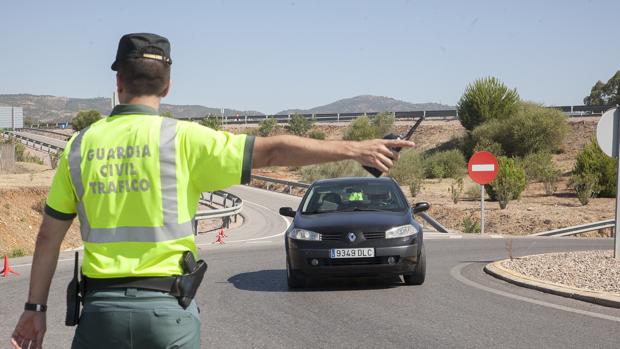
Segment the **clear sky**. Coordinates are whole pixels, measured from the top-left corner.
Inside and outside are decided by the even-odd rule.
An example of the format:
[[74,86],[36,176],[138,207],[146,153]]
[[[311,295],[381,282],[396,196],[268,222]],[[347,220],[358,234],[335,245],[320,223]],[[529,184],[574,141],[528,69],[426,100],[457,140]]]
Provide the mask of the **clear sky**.
[[620,0],[532,0],[374,1],[305,0],[271,1],[86,1],[7,1],[0,3],[0,93],[26,93],[76,97],[110,97],[116,80],[110,68],[120,36],[130,32],[153,32],[168,37],[172,44],[173,89],[164,102],[176,104],[196,104],[273,113],[288,108],[308,108],[361,94],[388,96],[412,102],[438,102],[455,105],[467,84],[477,78],[492,75],[518,90],[522,98],[552,105],[580,104],[596,80],[608,80],[620,66],[620,44],[616,41],[620,16]]

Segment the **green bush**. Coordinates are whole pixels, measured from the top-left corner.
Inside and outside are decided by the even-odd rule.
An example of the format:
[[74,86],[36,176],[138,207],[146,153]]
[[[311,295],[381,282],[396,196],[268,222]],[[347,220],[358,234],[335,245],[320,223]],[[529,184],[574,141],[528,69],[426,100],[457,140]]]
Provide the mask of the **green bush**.
[[401,152],[399,161],[397,161],[390,171],[390,176],[394,178],[398,182],[403,184],[408,183],[413,179],[424,179],[424,162],[422,157],[415,149],[408,149]]
[[595,186],[592,191],[597,195],[603,197],[616,197],[617,159],[609,157],[600,149],[595,139],[592,139],[577,156],[576,163],[573,170],[573,176],[582,179],[591,177],[595,178]]
[[453,180],[450,186],[449,191],[451,195],[452,200],[454,204],[457,204],[459,201],[463,192],[464,187],[463,178],[459,178]]
[[381,138],[391,131],[395,120],[391,113],[380,113],[371,117],[365,116],[359,117],[350,123],[344,134],[343,139],[348,140],[357,140],[357,141],[377,138]]
[[314,139],[324,140],[326,137],[325,133],[322,131],[317,129],[313,129],[308,132],[308,137]]
[[588,204],[590,198],[595,197],[597,193],[598,181],[597,176],[590,173],[584,173],[578,174],[572,176],[570,181],[568,185],[576,191],[577,197],[580,202],[584,206]]
[[263,119],[265,120],[260,121],[257,132],[260,136],[266,137],[270,135],[276,131],[278,127],[278,124],[276,119],[267,117],[269,118]]
[[414,177],[409,180],[409,182],[408,186],[412,197],[416,197],[420,192],[423,188],[423,178],[417,177],[419,178]]
[[375,134],[376,132],[375,128],[371,122],[370,118],[366,116],[362,116],[357,118],[351,122],[344,132],[343,139],[346,140],[352,140],[359,141],[364,140],[371,139],[375,138]]
[[293,114],[289,122],[287,129],[292,133],[299,136],[304,136],[312,128],[313,124],[312,120],[306,119],[303,115],[299,114]]
[[561,175],[561,171],[556,167],[552,161],[551,154],[544,152],[539,153],[533,153],[528,155],[522,160],[520,162],[525,171],[527,180],[530,181],[538,181],[543,183],[544,185],[546,195],[553,195],[557,190],[557,183]]
[[524,169],[513,159],[502,156],[498,158],[499,168],[498,174],[495,180],[491,184],[484,186],[491,200],[498,200],[501,209],[505,209],[509,201],[518,199],[525,188],[527,183]]
[[301,172],[302,180],[308,184],[320,179],[344,177],[364,177],[368,175],[368,172],[354,160],[347,160],[343,161],[333,162],[322,164],[301,167]]
[[[521,103],[513,114],[501,120],[491,120],[475,128],[471,134],[471,139],[468,144],[470,147],[473,143],[476,147],[496,148],[495,143],[499,144],[503,153],[509,156],[524,156],[530,153],[547,152],[551,153],[560,150],[568,130],[567,118],[560,111],[529,103]],[[493,149],[488,151],[496,151],[500,149]]]
[[26,253],[23,249],[19,248],[15,248],[17,249],[14,249],[10,252],[8,257],[11,258],[22,257],[26,255]]
[[457,106],[458,115],[461,123],[466,129],[470,131],[487,121],[506,118],[514,112],[519,101],[519,96],[515,89],[511,90],[507,88],[504,84],[494,77],[489,77],[476,80],[473,84],[469,84],[466,89]]
[[469,234],[480,234],[481,232],[481,227],[480,223],[477,219],[470,217],[465,217],[463,220],[464,233]]
[[458,178],[463,176],[466,171],[466,163],[463,154],[457,150],[447,150],[449,151],[438,152],[429,156],[424,160],[425,174],[426,178]]
[[222,128],[222,119],[217,117],[218,116],[206,115],[200,122],[201,125],[208,127],[214,130],[221,130]]
[[79,131],[89,126],[97,121],[101,119],[101,115],[98,111],[94,110],[86,110],[82,111],[79,111],[76,116],[72,119],[71,123],[72,127],[75,131]]

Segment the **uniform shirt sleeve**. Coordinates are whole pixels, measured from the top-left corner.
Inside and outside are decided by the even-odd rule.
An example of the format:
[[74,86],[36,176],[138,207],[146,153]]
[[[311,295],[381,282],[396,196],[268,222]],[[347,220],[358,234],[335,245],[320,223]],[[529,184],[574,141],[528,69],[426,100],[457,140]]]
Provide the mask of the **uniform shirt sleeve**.
[[195,123],[183,122],[179,130],[181,134],[181,145],[187,157],[190,172],[190,178],[195,187],[200,191],[211,191],[224,189],[232,185],[249,183],[251,176],[254,136],[238,135],[227,132],[217,131]]
[[77,199],[70,177],[68,162],[66,154],[64,152],[61,156],[46,202],[45,213],[57,219],[64,220],[72,220],[76,215],[76,211]]

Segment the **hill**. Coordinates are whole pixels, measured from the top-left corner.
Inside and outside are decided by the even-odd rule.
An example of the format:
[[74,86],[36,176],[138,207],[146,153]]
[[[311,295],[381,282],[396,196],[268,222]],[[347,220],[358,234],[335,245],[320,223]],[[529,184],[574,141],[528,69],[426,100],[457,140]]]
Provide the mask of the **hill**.
[[[77,112],[81,110],[92,109],[99,111],[102,115],[108,115],[112,108],[111,99],[102,97],[94,98],[79,98],[61,97],[46,95],[16,94],[5,94],[0,96],[0,105],[23,107],[25,117],[30,117],[35,121],[68,121],[75,116]],[[161,112],[170,112],[175,116],[198,118],[203,117],[208,114],[213,114],[220,115],[220,108],[212,108],[200,105],[184,105],[162,104],[160,108]],[[242,111],[231,109],[225,109],[225,114],[232,116],[239,114],[263,114],[256,111]]]
[[436,103],[411,103],[384,96],[361,95],[355,97],[342,99],[329,104],[304,110],[300,109],[293,109],[283,110],[277,114],[309,113],[336,113],[361,112],[405,111],[434,110],[452,109],[455,107]]

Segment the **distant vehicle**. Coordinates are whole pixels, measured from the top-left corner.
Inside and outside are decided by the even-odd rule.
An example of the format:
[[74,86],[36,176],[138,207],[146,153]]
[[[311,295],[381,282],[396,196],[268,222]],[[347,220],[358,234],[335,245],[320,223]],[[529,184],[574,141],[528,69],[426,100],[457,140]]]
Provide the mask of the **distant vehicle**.
[[414,208],[410,207],[398,184],[391,178],[356,177],[321,180],[314,182],[305,194],[297,211],[289,207],[280,207],[279,214],[295,218],[285,235],[286,262],[288,287],[292,289],[305,287],[309,278],[341,276],[365,276],[402,275],[405,283],[409,285],[419,285],[424,282],[426,270],[422,226],[414,220],[413,214],[428,210],[430,206],[427,202],[417,203]]

